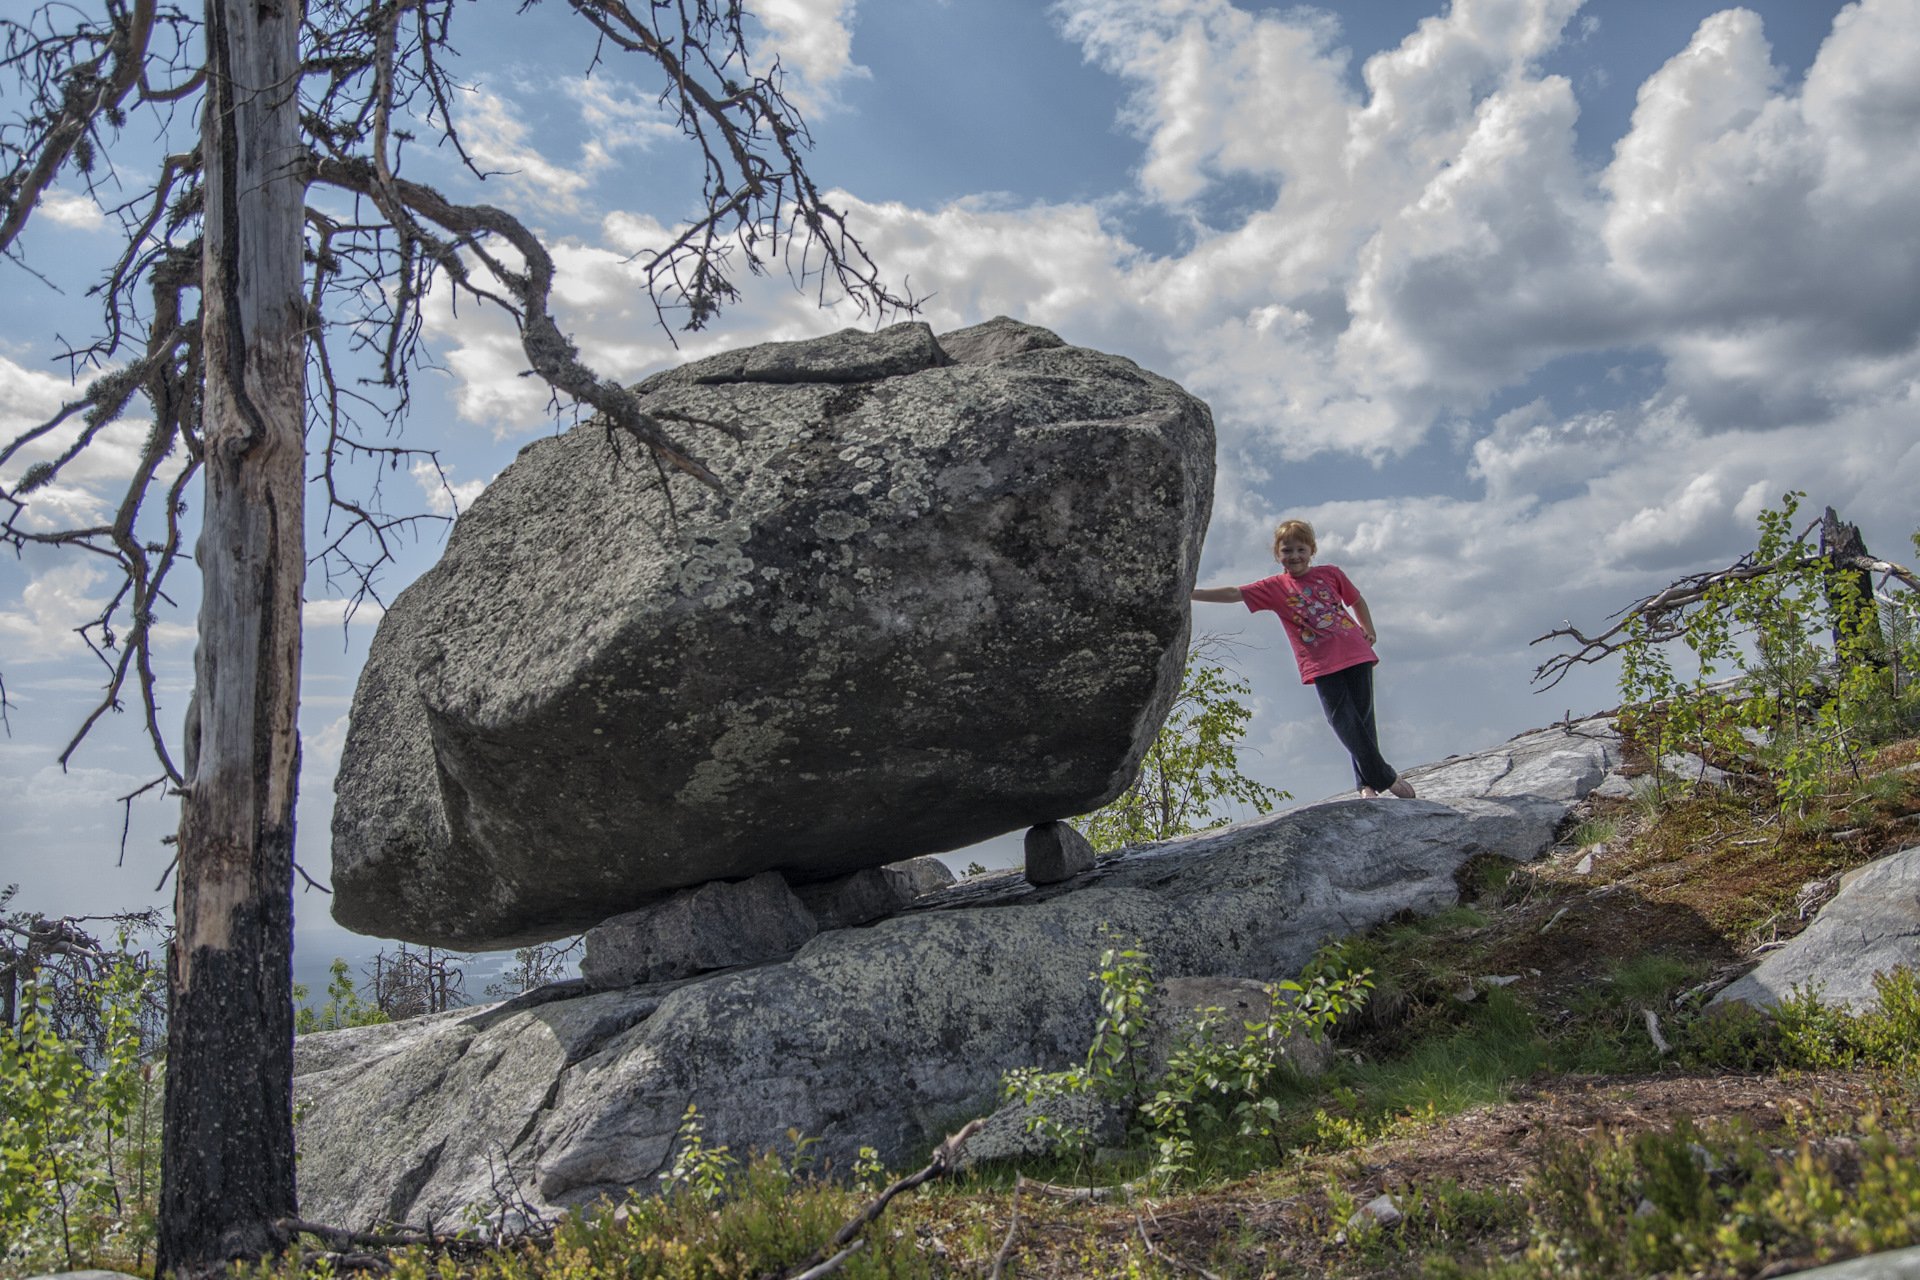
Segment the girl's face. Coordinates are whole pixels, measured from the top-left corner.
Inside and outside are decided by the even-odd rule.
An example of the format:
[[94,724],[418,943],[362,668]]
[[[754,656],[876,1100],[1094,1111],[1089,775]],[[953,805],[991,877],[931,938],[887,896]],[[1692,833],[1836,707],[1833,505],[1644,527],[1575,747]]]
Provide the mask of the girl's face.
[[1313,551],[1305,542],[1293,539],[1281,542],[1279,549],[1279,560],[1284,572],[1294,576],[1305,571],[1311,564]]

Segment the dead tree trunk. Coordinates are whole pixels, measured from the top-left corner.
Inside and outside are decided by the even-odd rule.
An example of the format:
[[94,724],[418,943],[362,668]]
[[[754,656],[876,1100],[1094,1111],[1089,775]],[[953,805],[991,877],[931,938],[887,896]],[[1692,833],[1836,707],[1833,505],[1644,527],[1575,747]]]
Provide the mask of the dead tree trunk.
[[175,941],[169,957],[170,1030],[157,1268],[161,1275],[271,1250],[276,1220],[296,1216],[291,1109],[291,924],[301,594],[304,576],[302,211],[305,197],[297,97],[299,5],[291,0],[206,0],[207,97],[202,124],[205,202],[203,271],[204,467],[203,525],[196,551],[203,579],[190,750],[179,838]]
[[1826,593],[1834,621],[1832,631],[1835,659],[1845,662],[1850,654],[1878,665],[1884,648],[1871,572],[1859,565],[1873,560],[1857,525],[1841,521],[1833,507],[1826,507],[1820,527],[1821,551],[1833,567],[1828,571]]

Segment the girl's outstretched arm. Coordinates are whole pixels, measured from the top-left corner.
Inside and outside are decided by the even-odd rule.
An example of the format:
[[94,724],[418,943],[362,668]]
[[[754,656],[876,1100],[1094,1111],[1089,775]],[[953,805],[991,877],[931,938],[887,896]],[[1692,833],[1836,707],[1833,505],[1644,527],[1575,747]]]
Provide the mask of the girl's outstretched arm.
[[1370,645],[1377,641],[1376,629],[1366,600],[1356,592],[1352,605],[1353,610],[1361,626],[1365,638]]
[[1243,598],[1241,588],[1234,586],[1215,588],[1195,588],[1190,595],[1193,601],[1216,603],[1230,603],[1241,602]]

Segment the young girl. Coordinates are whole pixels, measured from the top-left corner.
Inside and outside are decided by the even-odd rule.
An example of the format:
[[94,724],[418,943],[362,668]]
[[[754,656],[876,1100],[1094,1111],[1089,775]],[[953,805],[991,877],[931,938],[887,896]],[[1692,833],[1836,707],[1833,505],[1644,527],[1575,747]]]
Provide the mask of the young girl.
[[1379,661],[1372,647],[1376,633],[1368,605],[1344,572],[1332,565],[1311,566],[1318,545],[1312,527],[1302,520],[1287,520],[1275,528],[1274,553],[1284,572],[1243,587],[1203,588],[1192,591],[1192,600],[1204,602],[1244,602],[1249,611],[1271,610],[1278,615],[1290,639],[1303,682],[1314,686],[1329,724],[1351,756],[1356,784],[1363,796],[1371,797],[1385,791],[1402,798],[1414,798],[1414,788],[1383,760],[1378,746],[1372,696],[1372,667]]

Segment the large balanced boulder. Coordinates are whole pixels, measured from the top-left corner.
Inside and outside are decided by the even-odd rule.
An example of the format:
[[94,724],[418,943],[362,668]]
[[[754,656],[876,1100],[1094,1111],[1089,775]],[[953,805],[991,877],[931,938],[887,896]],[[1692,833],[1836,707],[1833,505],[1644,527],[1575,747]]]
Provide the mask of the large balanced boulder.
[[333,810],[334,917],[360,932],[452,947],[503,947],[573,932],[691,885],[776,871],[798,887],[1099,807],[1127,785],[1177,689],[1187,635],[1188,599],[1211,502],[1213,428],[1205,404],[1124,359],[1068,346],[1046,331],[1002,320],[937,338],[922,323],[751,348],[695,362],[640,384],[646,407],[691,442],[719,487],[659,468],[635,444],[594,422],[528,446],[458,521],[440,563],[400,595],[381,623],[355,698]]
[[301,1038],[295,1046],[300,1202],[307,1216],[343,1225],[458,1220],[465,1207],[509,1202],[544,1210],[655,1189],[689,1102],[700,1108],[706,1140],[742,1152],[785,1145],[790,1129],[819,1140],[817,1155],[844,1172],[864,1145],[896,1165],[997,1103],[1000,1073],[1020,1065],[1057,1069],[1083,1060],[1098,1008],[1089,975],[1114,939],[1143,944],[1164,987],[1184,992],[1160,1013],[1176,1018],[1245,984],[1296,975],[1321,943],[1408,911],[1427,912],[1457,902],[1459,868],[1476,855],[1530,859],[1547,847],[1575,801],[1621,759],[1617,742],[1601,723],[1530,734],[1496,750],[1422,772],[1422,800],[1342,799],[1100,859],[1092,869],[1058,885],[1031,886],[1018,871],[978,877],[916,900],[913,909],[869,926],[820,932],[789,959],[623,990],[540,994],[486,1009]]

